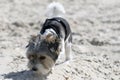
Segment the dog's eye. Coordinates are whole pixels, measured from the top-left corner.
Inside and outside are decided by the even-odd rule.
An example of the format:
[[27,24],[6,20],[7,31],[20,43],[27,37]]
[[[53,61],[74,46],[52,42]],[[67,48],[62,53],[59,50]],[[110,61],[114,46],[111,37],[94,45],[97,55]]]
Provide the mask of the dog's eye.
[[35,56],[33,55],[29,55],[28,58],[29,59],[31,60],[35,58]]
[[47,57],[43,56],[39,56],[41,57],[38,59],[43,60]]

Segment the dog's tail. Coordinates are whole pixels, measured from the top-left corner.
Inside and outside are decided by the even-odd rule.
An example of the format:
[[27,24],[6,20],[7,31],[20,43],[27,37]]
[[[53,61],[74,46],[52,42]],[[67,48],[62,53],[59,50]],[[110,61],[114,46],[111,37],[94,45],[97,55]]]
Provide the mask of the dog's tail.
[[65,10],[62,4],[61,4],[57,2],[53,2],[49,4],[46,11],[46,15],[48,18],[59,17],[63,17],[64,13],[65,15]]

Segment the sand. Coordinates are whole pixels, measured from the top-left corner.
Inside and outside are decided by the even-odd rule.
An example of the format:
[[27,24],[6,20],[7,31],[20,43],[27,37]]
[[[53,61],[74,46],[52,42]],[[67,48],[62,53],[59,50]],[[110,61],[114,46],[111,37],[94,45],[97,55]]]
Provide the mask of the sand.
[[[120,0],[60,0],[58,1],[63,4],[66,10],[66,15],[63,16],[68,20],[72,29],[73,34],[72,53],[73,58],[68,65],[68,63],[66,63],[60,64],[55,66],[53,71],[52,72],[47,78],[46,80],[120,80],[120,27]],[[41,76],[35,75],[30,71],[28,70],[27,65],[27,60],[25,52],[26,52],[26,46],[31,35],[39,33],[41,26],[46,18],[44,14],[45,12],[46,7],[49,3],[53,1],[53,0],[4,0],[0,0],[0,80],[42,80]],[[64,59],[64,56],[62,53],[62,57],[58,60],[61,61]]]

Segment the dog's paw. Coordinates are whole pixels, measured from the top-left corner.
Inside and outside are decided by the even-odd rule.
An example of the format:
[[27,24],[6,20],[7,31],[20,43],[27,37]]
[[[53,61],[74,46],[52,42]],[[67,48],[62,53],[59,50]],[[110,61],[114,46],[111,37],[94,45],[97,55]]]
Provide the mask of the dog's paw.
[[70,60],[68,60],[64,62],[65,64],[70,65]]

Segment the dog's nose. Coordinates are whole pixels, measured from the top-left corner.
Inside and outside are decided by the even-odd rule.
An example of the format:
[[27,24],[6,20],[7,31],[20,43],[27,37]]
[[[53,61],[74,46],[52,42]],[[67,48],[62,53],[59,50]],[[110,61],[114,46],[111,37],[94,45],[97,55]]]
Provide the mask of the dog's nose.
[[35,67],[32,68],[33,71],[37,71],[37,68]]

